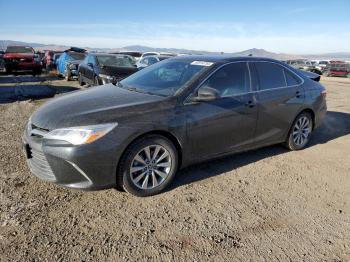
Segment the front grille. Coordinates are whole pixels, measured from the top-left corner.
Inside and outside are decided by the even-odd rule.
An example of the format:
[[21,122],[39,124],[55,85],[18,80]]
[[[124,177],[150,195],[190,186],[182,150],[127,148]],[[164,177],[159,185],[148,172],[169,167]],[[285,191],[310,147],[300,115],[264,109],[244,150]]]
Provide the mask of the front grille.
[[47,161],[45,156],[42,151],[35,150],[31,148],[29,148],[28,153],[29,154],[28,159],[28,164],[31,171],[34,175],[44,180],[51,181],[55,181],[55,177],[48,162]]

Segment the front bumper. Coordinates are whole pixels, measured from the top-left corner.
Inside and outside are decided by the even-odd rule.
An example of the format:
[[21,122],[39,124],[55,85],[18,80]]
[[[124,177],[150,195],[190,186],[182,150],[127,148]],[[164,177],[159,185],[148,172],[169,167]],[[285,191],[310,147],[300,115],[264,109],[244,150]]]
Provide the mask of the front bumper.
[[22,71],[31,70],[39,70],[43,67],[42,66],[40,63],[34,62],[5,62],[5,67],[12,70],[24,70]]
[[25,130],[22,141],[27,160],[28,165],[33,175],[43,180],[61,185],[65,187],[87,190],[93,190],[109,188],[116,186],[116,171],[117,165],[120,155],[115,145],[112,145],[108,139],[101,138],[102,141],[96,141],[90,144],[78,146],[73,146],[62,141],[51,141],[29,135]]

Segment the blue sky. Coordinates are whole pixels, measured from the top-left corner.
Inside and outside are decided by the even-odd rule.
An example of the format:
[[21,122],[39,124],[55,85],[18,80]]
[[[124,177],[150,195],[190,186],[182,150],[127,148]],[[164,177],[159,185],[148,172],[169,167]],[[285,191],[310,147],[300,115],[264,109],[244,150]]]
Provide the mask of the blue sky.
[[122,47],[128,45],[145,45],[155,47],[170,47],[213,51],[234,52],[252,48],[262,48],[275,52],[292,53],[296,54],[350,51],[350,0],[286,1],[258,0],[248,1],[214,1],[174,0],[170,1],[140,0],[109,1],[103,0],[96,1],[80,0],[71,1],[23,0],[0,0],[0,39],[6,39],[51,44],[72,45],[94,47]]

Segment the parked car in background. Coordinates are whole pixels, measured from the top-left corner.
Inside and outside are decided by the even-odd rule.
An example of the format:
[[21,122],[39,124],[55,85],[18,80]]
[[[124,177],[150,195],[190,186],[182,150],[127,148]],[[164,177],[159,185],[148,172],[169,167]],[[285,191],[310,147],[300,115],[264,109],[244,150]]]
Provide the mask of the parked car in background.
[[3,57],[5,52],[1,50],[0,51],[0,72],[5,72],[5,65]]
[[43,57],[42,61],[43,69],[44,67],[47,71],[51,71],[54,67],[54,51],[50,50],[46,50],[45,53],[44,57]]
[[142,55],[142,52],[132,51],[121,51],[113,54],[122,54],[129,55],[134,58],[135,63],[135,65],[137,61],[139,61]]
[[322,75],[322,71],[320,69],[316,68],[315,63],[314,64],[310,61],[302,59],[298,59],[294,60],[287,60],[286,63],[294,67],[295,68],[306,71],[315,73],[321,75]]
[[42,68],[40,57],[35,52],[33,48],[29,46],[8,46],[3,57],[4,58],[6,73],[10,74],[14,71],[31,71],[32,75],[37,75],[41,74]]
[[62,55],[63,52],[55,52],[53,58],[53,66],[56,70],[57,66],[57,62],[58,58]]
[[142,58],[149,56],[160,56],[158,55],[173,57],[173,56],[177,56],[178,55],[174,53],[160,52],[144,52],[141,57]]
[[43,106],[32,115],[25,130],[23,140],[27,161],[32,173],[42,179],[68,187],[84,189],[95,189],[117,187],[137,196],[149,196],[162,192],[170,184],[179,168],[195,163],[269,145],[283,143],[289,150],[299,150],[306,147],[314,130],[321,124],[326,114],[326,90],[317,80],[320,76],[313,73],[300,71],[276,60],[254,57],[192,56],[184,56],[167,60],[139,71],[114,85],[110,84],[53,99]]
[[73,47],[63,52],[59,58],[57,59],[56,66],[57,71],[59,75],[64,76],[67,81],[69,81],[73,78],[77,78],[78,76],[78,67],[81,62],[85,59],[86,55],[86,51],[87,50]]
[[322,72],[325,70],[329,63],[329,61],[323,60],[322,60],[318,62],[318,66],[320,67]]
[[129,55],[117,54],[90,53],[86,57],[80,64],[78,68],[78,79],[80,85],[88,84],[93,85],[98,85],[111,83],[114,84],[137,71],[136,66],[131,62],[131,58]]
[[324,75],[327,76],[337,76],[346,77],[350,77],[350,64],[346,62],[342,61],[330,61],[326,68],[325,67]]
[[151,56],[147,56],[140,59],[136,64],[137,68],[140,70],[149,66],[156,63],[161,61],[172,57],[173,56],[157,55],[153,55]]

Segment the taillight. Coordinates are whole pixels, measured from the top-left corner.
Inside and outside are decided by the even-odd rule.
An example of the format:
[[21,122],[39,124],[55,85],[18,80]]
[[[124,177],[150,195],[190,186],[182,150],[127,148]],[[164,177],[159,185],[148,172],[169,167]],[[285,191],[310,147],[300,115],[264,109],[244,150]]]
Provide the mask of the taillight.
[[321,91],[321,96],[324,98],[326,98],[327,94],[327,91],[325,89]]

